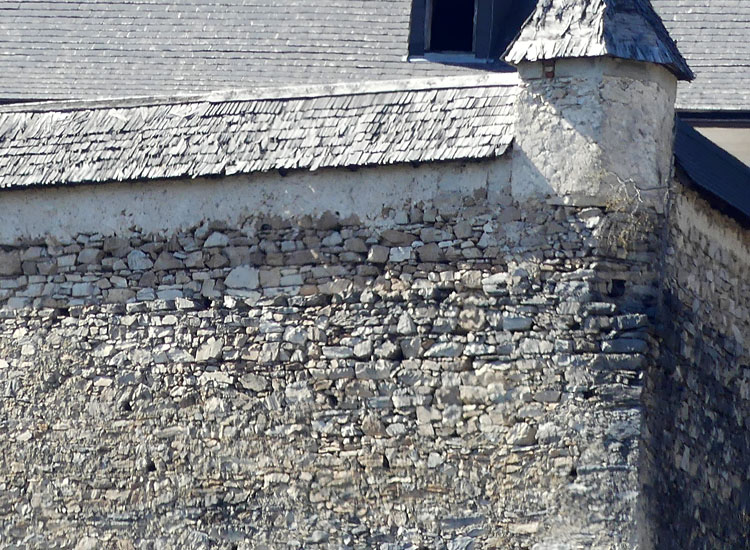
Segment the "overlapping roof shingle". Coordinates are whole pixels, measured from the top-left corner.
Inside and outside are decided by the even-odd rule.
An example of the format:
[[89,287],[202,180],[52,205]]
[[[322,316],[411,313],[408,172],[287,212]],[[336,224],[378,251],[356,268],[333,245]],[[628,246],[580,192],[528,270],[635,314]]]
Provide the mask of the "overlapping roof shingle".
[[9,188],[165,178],[213,176],[276,170],[378,165],[439,160],[488,158],[503,154],[512,139],[512,106],[516,89],[514,75],[506,75],[504,84],[495,78],[385,83],[352,87],[327,87],[281,90],[259,97],[228,96],[162,100],[144,106],[133,102],[93,105],[84,103],[7,107],[0,109],[0,188]]
[[467,74],[471,70],[434,64],[406,62],[411,0],[25,0],[16,2],[4,0],[0,5],[0,98],[25,99],[73,99],[197,93],[262,86],[280,86]]
[[[0,99],[70,99],[199,93],[228,89],[405,78],[477,73],[487,67],[470,68],[430,63],[406,63],[411,0],[161,0],[3,0],[0,11]],[[750,105],[750,8],[749,0],[652,0],[654,7],[698,77],[692,84],[679,86],[678,107],[692,110],[711,109],[747,110]]]
[[678,90],[677,104],[679,108],[699,111],[718,110],[737,111],[750,111],[750,0],[652,0],[653,5],[697,76],[693,83],[682,83]]
[[650,4],[648,0],[581,0],[574,2],[567,0],[539,0],[535,11],[523,27],[519,36],[509,49],[505,57],[506,61],[516,64],[525,61],[535,61],[547,59],[609,56],[664,65],[682,80],[692,80],[693,74]]

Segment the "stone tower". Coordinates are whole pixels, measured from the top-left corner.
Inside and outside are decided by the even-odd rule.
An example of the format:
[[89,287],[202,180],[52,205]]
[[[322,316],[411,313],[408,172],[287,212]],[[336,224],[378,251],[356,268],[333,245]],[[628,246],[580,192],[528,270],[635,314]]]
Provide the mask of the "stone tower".
[[[581,368],[568,372],[602,381],[608,389],[597,404],[583,403],[569,414],[585,420],[576,479],[557,495],[559,509],[568,508],[549,523],[533,550],[557,550],[582,547],[609,548],[651,548],[643,500],[641,463],[642,381],[645,371],[659,357],[654,330],[661,285],[660,262],[673,157],[674,104],[677,80],[691,80],[694,76],[647,0],[598,0],[584,1],[542,0],[504,56],[519,69],[520,87],[517,97],[512,174],[513,195],[519,200],[543,200],[552,205],[568,205],[592,226],[596,260],[586,266],[586,273],[580,276],[582,292],[589,292],[596,302],[582,308],[599,308],[612,316],[609,320],[578,314],[588,338],[601,352],[587,360],[581,354],[570,359]],[[606,529],[606,537],[597,536],[597,528]]]

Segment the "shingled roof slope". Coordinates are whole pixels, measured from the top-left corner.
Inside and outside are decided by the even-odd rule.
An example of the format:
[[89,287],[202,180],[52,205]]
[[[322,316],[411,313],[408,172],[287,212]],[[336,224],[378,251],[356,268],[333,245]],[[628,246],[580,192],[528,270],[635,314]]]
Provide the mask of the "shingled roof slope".
[[258,99],[256,91],[246,97],[230,96],[160,100],[146,106],[124,101],[118,104],[97,103],[41,104],[0,108],[0,188],[9,188],[168,178],[188,178],[293,169],[314,169],[329,167],[381,165],[412,162],[489,158],[503,154],[512,140],[512,107],[516,90],[516,77],[511,74],[501,78],[450,79],[389,83],[351,87],[342,86],[280,90]]
[[[0,100],[80,99],[206,93],[219,90],[422,77],[476,73],[488,69],[483,64],[473,68],[407,61],[411,0],[2,0],[0,10]],[[677,108],[689,110],[750,110],[750,0],[652,0],[653,5],[698,77],[693,83],[679,85]]]
[[722,110],[729,111],[750,111],[750,0],[651,0],[697,77],[691,84],[683,83],[678,87],[677,108],[696,111]]
[[0,10],[0,98],[29,100],[44,99],[74,99],[198,93],[263,86],[280,86],[467,74],[471,70],[435,64],[406,62],[411,0],[36,0],[1,1]]
[[505,60],[514,64],[550,59],[609,56],[664,65],[682,80],[692,80],[693,74],[659,18],[647,0],[539,0],[536,9],[506,53]]

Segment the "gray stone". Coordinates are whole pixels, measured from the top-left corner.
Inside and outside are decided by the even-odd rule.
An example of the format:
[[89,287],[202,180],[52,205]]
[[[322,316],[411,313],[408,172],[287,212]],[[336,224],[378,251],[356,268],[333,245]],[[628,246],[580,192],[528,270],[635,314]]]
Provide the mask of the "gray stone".
[[357,238],[348,238],[344,244],[344,248],[349,251],[357,253],[368,253],[368,248],[366,244],[363,239]]
[[382,361],[377,361],[376,363],[372,364],[367,363],[355,365],[355,374],[356,378],[370,380],[384,380],[389,378],[391,373],[391,366],[389,363]]
[[408,359],[418,357],[421,350],[421,338],[417,337],[403,338],[399,343],[403,357]]
[[435,344],[429,348],[425,354],[426,357],[433,358],[454,358],[459,356],[463,350],[464,346],[462,344],[455,342],[441,342]]
[[368,340],[364,340],[354,345],[353,349],[353,353],[356,358],[361,359],[370,357],[372,353],[373,347],[372,341]]
[[153,266],[155,270],[172,270],[181,269],[185,267],[183,263],[179,260],[175,258],[172,254],[164,250],[157,258],[157,259]]
[[268,383],[266,379],[262,376],[250,373],[243,375],[239,378],[240,384],[246,389],[256,392],[261,392],[265,390]]
[[377,357],[387,359],[394,359],[398,357],[400,353],[400,347],[391,341],[387,340],[381,344],[381,345],[374,349],[374,355]]
[[602,351],[609,353],[618,353],[627,354],[632,353],[636,354],[645,353],[648,349],[648,344],[644,340],[631,338],[618,338],[620,339],[610,340],[602,342]]
[[222,356],[223,342],[211,336],[204,344],[200,346],[196,354],[196,362],[205,362],[218,359]]
[[502,325],[505,330],[513,332],[530,330],[533,324],[533,319],[527,317],[519,316],[508,315],[503,317],[503,325]]
[[256,289],[259,285],[259,270],[248,266],[238,266],[230,271],[225,280],[224,283],[228,288],[245,289]]
[[313,394],[307,382],[297,382],[288,385],[284,392],[286,399],[291,403],[295,403],[312,400]]
[[518,446],[526,446],[536,444],[536,439],[537,429],[534,427],[526,423],[518,423],[513,426],[507,435],[506,441],[507,439],[508,444]]
[[86,248],[82,250],[78,255],[77,262],[84,265],[95,264],[99,262],[103,256],[103,251],[99,249]]
[[228,236],[222,233],[218,232],[213,232],[206,240],[204,243],[204,248],[224,247],[228,245],[230,241]]
[[129,269],[133,271],[143,271],[153,268],[153,261],[143,252],[139,250],[132,250],[127,256],[127,264]]
[[518,347],[518,351],[522,354],[551,354],[554,348],[554,343],[543,340],[531,338],[525,338]]
[[265,288],[270,287],[276,287],[280,286],[281,277],[279,269],[260,269],[259,272],[259,280],[260,286]]
[[411,247],[395,247],[390,249],[389,254],[389,261],[395,263],[407,261],[411,259],[412,249]]
[[172,301],[178,298],[183,297],[183,291],[180,289],[176,289],[158,289],[156,292],[158,299],[168,301],[166,300]]
[[384,230],[381,235],[385,244],[391,247],[401,247],[411,245],[416,240],[416,236],[402,231],[394,230]]
[[133,290],[121,288],[114,288],[107,291],[107,299],[112,302],[117,303],[125,303],[135,298],[136,294]]
[[95,294],[95,286],[91,283],[75,283],[72,288],[72,296],[77,297],[86,297],[91,296]]
[[399,318],[397,326],[397,330],[399,334],[406,335],[411,335],[416,333],[416,326],[411,317],[407,312],[403,312]]
[[455,237],[458,239],[467,239],[472,236],[473,232],[472,225],[469,221],[462,221],[455,224],[453,229]]
[[353,357],[353,349],[349,347],[341,346],[325,346],[322,350],[323,354],[326,358],[333,359],[345,359]]
[[321,240],[321,245],[328,247],[333,247],[341,245],[343,243],[343,239],[341,235],[338,231],[334,231]]
[[[377,245],[370,248],[367,259],[368,262],[373,263],[379,264],[386,263],[388,260],[390,252],[389,248]],[[20,263],[19,266],[20,269]]]
[[297,345],[303,345],[308,341],[307,333],[307,329],[300,327],[288,327],[284,330],[283,337],[283,341]]
[[341,225],[341,223],[338,215],[335,214],[330,211],[325,211],[318,220],[316,226],[318,230],[326,231],[331,230],[338,229]]
[[416,248],[417,254],[421,262],[442,262],[445,258],[443,251],[436,243],[429,243]]
[[5,276],[19,275],[22,274],[22,262],[19,253],[15,251],[11,252],[4,252],[0,250],[0,275]]

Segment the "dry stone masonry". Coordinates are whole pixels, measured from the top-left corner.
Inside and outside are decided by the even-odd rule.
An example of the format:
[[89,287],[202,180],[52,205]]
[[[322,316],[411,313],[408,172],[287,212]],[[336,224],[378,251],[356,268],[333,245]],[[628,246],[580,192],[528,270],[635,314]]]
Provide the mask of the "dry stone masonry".
[[383,214],[393,223],[379,230],[333,213],[295,218],[253,216],[236,228],[216,221],[171,234],[113,237],[84,233],[69,241],[39,240],[3,251],[0,386],[4,451],[0,458],[0,540],[5,548],[311,548],[555,548],[556,539],[593,547],[630,548],[636,503],[641,374],[648,360],[657,289],[653,245],[646,239],[629,250],[598,246],[608,215],[604,210],[514,201],[507,192],[491,201],[482,189],[471,195],[450,194]]
[[645,498],[654,548],[683,549],[745,548],[750,537],[750,372],[750,285],[748,279],[750,264],[750,242],[746,228],[714,209],[694,191],[677,182],[669,225],[669,246],[665,260],[661,358],[649,371],[645,394],[644,463],[642,470]]

